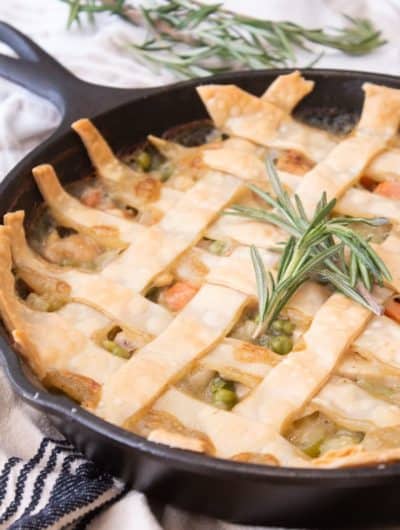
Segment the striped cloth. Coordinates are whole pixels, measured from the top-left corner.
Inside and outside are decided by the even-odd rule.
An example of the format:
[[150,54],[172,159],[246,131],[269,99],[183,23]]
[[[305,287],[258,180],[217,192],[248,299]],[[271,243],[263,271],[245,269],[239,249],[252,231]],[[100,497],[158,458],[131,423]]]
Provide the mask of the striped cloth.
[[[159,507],[157,519],[153,514],[148,501],[141,493],[127,490],[121,482],[103,472],[85,458],[55,431],[44,416],[23,403],[13,393],[0,366],[0,529],[25,530],[58,529],[120,530],[240,530],[241,527],[181,512],[170,507]],[[173,81],[172,74],[166,71],[153,72],[134,62],[123,42],[144,38],[141,31],[114,17],[100,16],[97,27],[85,26],[66,31],[67,6],[54,0],[2,0],[0,4],[0,19],[10,23],[29,35],[79,77],[97,83],[128,87],[153,86]],[[400,70],[400,33],[398,29],[400,2],[393,0],[352,0],[270,0],[266,3],[255,0],[226,0],[225,6],[259,16],[275,19],[288,19],[313,27],[340,25],[342,21],[340,14],[344,11],[353,16],[368,16],[382,29],[390,44],[366,57],[349,57],[334,51],[328,52],[319,63],[321,67],[376,71],[398,74]],[[0,79],[0,179],[25,154],[51,133],[59,121],[58,112],[50,104],[7,82]]]
[[0,527],[11,530],[24,529],[40,530],[54,527],[63,528],[74,523],[74,529],[84,529],[100,510],[124,494],[124,489],[110,475],[100,472],[93,463],[88,461],[66,441],[44,437],[41,442],[37,451],[27,461],[15,456],[7,460],[0,476]]
[[21,530],[68,529],[125,530],[162,530],[153,515],[144,496],[138,492],[130,491],[118,480],[99,469],[64,439],[60,435],[52,426],[45,416],[22,402],[13,392],[4,374],[0,373],[0,529]]

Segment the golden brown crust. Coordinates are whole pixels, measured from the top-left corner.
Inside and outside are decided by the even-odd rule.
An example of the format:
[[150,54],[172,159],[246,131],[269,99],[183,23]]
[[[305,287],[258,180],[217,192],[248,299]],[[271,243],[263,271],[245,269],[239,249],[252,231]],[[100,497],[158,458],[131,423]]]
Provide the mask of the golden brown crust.
[[16,299],[14,280],[11,270],[12,265],[9,234],[8,229],[0,225],[0,275],[2,282],[0,293],[0,312],[3,320],[18,346],[19,350],[23,355],[33,370],[39,378],[43,377],[46,371],[39,354],[28,334],[22,331],[24,326],[23,309],[22,304]]
[[239,347],[235,351],[235,358],[239,361],[249,363],[265,363],[269,365],[273,366],[277,364],[282,360],[282,356],[280,356],[267,348],[248,342],[242,342]]
[[95,408],[100,397],[101,389],[101,385],[92,379],[78,374],[63,370],[53,370],[46,373],[46,374],[42,381],[45,387],[51,390],[57,389],[81,405],[89,409],[93,409]]
[[158,208],[171,203],[170,194],[165,193],[161,198],[161,184],[159,180],[146,173],[140,173],[135,171],[122,161],[115,155],[102,135],[90,120],[86,119],[82,119],[72,124],[72,128],[78,133],[86,148],[99,177],[108,191],[110,196],[122,204],[127,205],[140,210],[154,207]]
[[261,99],[264,99],[281,108],[290,114],[300,101],[313,90],[315,84],[313,81],[304,79],[300,72],[296,70],[289,74],[278,76],[272,83],[261,97]]
[[79,135],[86,148],[94,166],[100,171],[103,166],[115,164],[118,162],[112,150],[99,131],[89,119],[84,118],[76,121],[71,125],[72,129]]
[[314,467],[329,468],[354,467],[368,466],[372,466],[394,462],[400,460],[400,448],[396,448],[376,451],[366,451],[359,445],[351,446],[341,450],[335,451],[331,451],[316,459],[312,463]]
[[263,454],[244,452],[232,456],[232,460],[236,461],[241,462],[251,463],[259,465],[280,466],[280,462],[274,455],[270,454]]
[[163,155],[167,158],[175,159],[184,156],[188,149],[177,143],[169,141],[154,135],[148,135],[148,141]]
[[302,176],[314,166],[314,163],[308,160],[306,156],[293,150],[286,150],[281,153],[276,163],[276,167],[278,170],[288,172],[293,174]]
[[54,218],[62,225],[78,230],[78,232],[86,234],[106,247],[119,249],[127,246],[121,239],[125,237],[134,230],[132,222],[123,219],[95,209],[85,205],[76,198],[65,191],[61,184],[53,167],[48,164],[43,164],[33,168],[32,172],[36,182],[43,197],[49,207]]
[[[201,451],[211,455],[215,455],[215,448],[210,439],[202,432],[185,427],[174,415],[165,412],[150,410],[138,421],[127,420],[124,425],[124,427],[131,431],[141,435],[147,437],[156,431],[161,429],[165,432],[181,435],[189,440],[192,439],[196,440],[201,443],[202,448]],[[171,445],[179,446],[179,438],[174,445],[172,439],[170,439]],[[160,441],[160,438],[153,435],[153,441]]]
[[367,135],[380,136],[387,138],[391,138],[397,133],[399,125],[400,94],[399,90],[379,85],[368,83],[364,83],[363,88],[365,95],[363,110],[360,120],[357,126],[357,131]]
[[37,263],[42,270],[56,275],[65,271],[65,268],[50,263],[33,252],[26,242],[24,226],[24,222],[25,212],[20,210],[15,212],[7,213],[4,217],[4,223],[10,235],[11,245],[11,249],[13,261],[17,267],[26,268],[27,264],[32,263]]

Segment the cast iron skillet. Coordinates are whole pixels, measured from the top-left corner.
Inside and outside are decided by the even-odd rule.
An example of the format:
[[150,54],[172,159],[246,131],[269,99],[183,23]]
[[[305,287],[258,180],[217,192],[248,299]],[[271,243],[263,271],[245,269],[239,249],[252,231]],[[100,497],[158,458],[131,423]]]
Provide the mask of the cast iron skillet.
[[[347,527],[357,525],[365,528],[374,521],[380,526],[400,521],[400,509],[397,489],[400,485],[400,465],[340,470],[302,470],[254,465],[217,459],[155,444],[105,422],[75,405],[66,397],[53,395],[36,387],[28,378],[5,330],[0,328],[0,359],[17,393],[27,402],[50,415],[57,427],[82,451],[104,469],[126,480],[134,487],[160,500],[186,509],[237,522],[259,524],[318,527]],[[261,94],[274,78],[287,70],[275,70],[235,73],[158,88],[133,90],[111,88],[90,84],[77,79],[35,44],[7,24],[0,23],[0,39],[16,51],[20,59],[0,56],[0,75],[22,85],[54,103],[62,113],[61,124],[54,134],[20,162],[0,185],[0,215],[22,207],[29,214],[41,200],[31,175],[31,167],[44,162],[53,164],[63,182],[79,178],[92,171],[89,160],[79,138],[68,129],[72,121],[82,117],[91,117],[115,150],[123,150],[144,139],[148,133],[161,134],[171,127],[206,117],[206,113],[194,89],[199,83],[233,83],[255,94]],[[361,84],[366,81],[400,88],[400,78],[366,73],[326,70],[305,70],[303,75],[316,82],[316,88],[299,107],[299,114],[329,119],[358,113],[362,103]]]

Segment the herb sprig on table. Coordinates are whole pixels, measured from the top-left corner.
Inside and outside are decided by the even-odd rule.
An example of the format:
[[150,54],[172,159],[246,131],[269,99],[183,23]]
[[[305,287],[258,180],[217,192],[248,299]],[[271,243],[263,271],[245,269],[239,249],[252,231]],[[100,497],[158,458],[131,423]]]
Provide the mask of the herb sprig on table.
[[147,64],[157,65],[171,70],[182,77],[196,77],[226,71],[245,69],[256,69],[295,66],[297,61],[296,53],[300,49],[310,52],[310,56],[313,62],[319,58],[309,47],[310,43],[318,45],[322,48],[333,48],[348,54],[359,55],[368,53],[385,43],[380,31],[377,31],[370,20],[345,16],[346,26],[342,28],[320,29],[309,29],[291,22],[270,20],[246,16],[223,9],[221,3],[205,4],[196,0],[154,0],[150,2],[134,2],[127,0],[61,0],[70,6],[68,26],[75,22],[80,22],[82,14],[87,14],[90,20],[94,20],[96,14],[103,12],[119,15],[132,24],[146,28],[148,32],[147,38],[141,44],[131,43],[130,47],[137,58]]
[[272,224],[285,230],[291,237],[281,245],[282,252],[276,276],[266,272],[260,252],[253,246],[250,250],[256,277],[259,305],[258,325],[253,337],[258,337],[268,329],[292,296],[305,281],[312,279],[326,283],[367,308],[376,314],[382,314],[382,309],[371,293],[374,284],[382,285],[384,280],[391,280],[390,272],[366,239],[351,228],[354,223],[361,223],[373,226],[379,226],[389,222],[384,218],[364,218],[330,217],[337,200],[328,201],[325,192],[322,196],[311,219],[306,216],[301,199],[295,194],[293,203],[287,192],[283,188],[273,162],[268,158],[267,168],[275,197],[252,185],[248,187],[269,206],[265,209],[236,205],[226,210],[225,214],[241,216]]

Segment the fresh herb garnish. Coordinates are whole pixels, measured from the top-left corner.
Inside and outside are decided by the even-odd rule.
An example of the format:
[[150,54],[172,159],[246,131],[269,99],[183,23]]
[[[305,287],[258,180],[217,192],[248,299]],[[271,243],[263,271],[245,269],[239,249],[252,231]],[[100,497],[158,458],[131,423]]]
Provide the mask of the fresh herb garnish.
[[85,12],[92,21],[96,13],[105,12],[119,15],[129,22],[146,28],[150,34],[142,44],[132,44],[131,48],[137,57],[146,63],[164,67],[183,77],[196,77],[231,70],[285,67],[296,65],[296,50],[301,49],[312,53],[312,62],[320,57],[306,46],[310,43],[315,43],[321,47],[334,48],[348,54],[360,55],[368,53],[385,43],[381,36],[381,32],[376,30],[372,22],[367,19],[345,17],[347,24],[345,28],[319,29],[308,29],[297,24],[284,21],[276,21],[246,16],[223,9],[221,3],[205,4],[196,0],[155,0],[151,2],[140,2],[135,6],[128,0],[61,0],[70,5],[68,27],[74,22],[80,22],[80,15]]
[[370,245],[368,240],[352,229],[352,223],[363,223],[373,226],[379,226],[388,222],[385,218],[368,219],[364,218],[330,217],[336,203],[335,198],[328,202],[325,192],[322,196],[311,219],[308,219],[300,199],[295,193],[293,203],[288,194],[283,188],[272,161],[267,159],[267,168],[275,197],[253,185],[248,187],[271,208],[266,209],[235,205],[224,212],[231,215],[243,216],[272,224],[287,231],[291,236],[282,246],[282,253],[276,276],[265,270],[260,252],[253,246],[250,250],[256,276],[259,304],[259,323],[254,336],[257,337],[268,329],[292,296],[305,281],[312,279],[327,283],[376,314],[382,314],[382,308],[370,293],[374,284],[382,285],[384,280],[390,280],[390,273],[384,263]]

